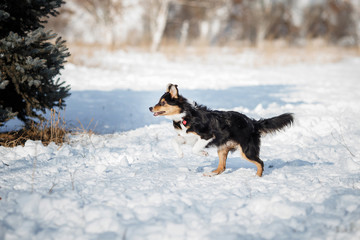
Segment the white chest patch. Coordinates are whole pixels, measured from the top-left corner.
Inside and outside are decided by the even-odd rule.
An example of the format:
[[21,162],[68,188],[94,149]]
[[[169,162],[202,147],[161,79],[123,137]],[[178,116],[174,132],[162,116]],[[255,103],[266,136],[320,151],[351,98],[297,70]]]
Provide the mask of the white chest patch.
[[165,118],[175,121],[181,121],[186,114],[185,113],[182,113],[178,114],[165,116]]

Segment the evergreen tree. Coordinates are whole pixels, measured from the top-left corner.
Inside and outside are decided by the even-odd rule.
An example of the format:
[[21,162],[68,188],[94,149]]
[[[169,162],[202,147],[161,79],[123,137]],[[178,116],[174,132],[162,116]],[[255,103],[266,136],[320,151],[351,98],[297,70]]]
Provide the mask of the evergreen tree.
[[64,41],[54,33],[50,31],[45,31],[43,24],[47,22],[44,19],[49,17],[49,15],[56,16],[59,12],[55,10],[64,3],[62,0],[1,0],[0,5],[0,126],[6,121],[16,116],[21,120],[26,123],[33,118],[43,119],[41,112],[45,113],[46,109],[50,109],[56,106],[60,107],[64,106],[64,98],[69,96],[69,86],[64,86],[64,82],[60,82],[59,78],[55,79],[65,62],[65,58],[70,55]]

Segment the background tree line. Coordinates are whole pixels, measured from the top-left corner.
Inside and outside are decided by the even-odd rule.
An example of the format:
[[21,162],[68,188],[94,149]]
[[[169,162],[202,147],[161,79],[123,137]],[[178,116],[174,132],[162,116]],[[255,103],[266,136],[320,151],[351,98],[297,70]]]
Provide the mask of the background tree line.
[[173,43],[182,45],[203,44],[214,46],[220,46],[228,44],[237,44],[257,46],[264,41],[281,39],[292,45],[303,45],[310,39],[320,38],[329,44],[345,46],[359,46],[360,26],[360,0],[225,0],[76,0],[69,0],[60,10],[61,14],[57,19],[50,19],[48,26],[58,32],[70,42],[100,44],[110,44],[114,46],[133,45],[148,45],[154,50],[158,49],[160,44]]

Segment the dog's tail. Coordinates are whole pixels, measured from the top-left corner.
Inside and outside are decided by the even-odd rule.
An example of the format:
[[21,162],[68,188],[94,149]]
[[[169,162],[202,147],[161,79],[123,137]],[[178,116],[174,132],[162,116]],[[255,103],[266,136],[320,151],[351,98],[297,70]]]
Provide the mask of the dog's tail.
[[287,126],[291,126],[293,124],[294,120],[293,114],[291,113],[287,113],[274,117],[266,119],[261,119],[257,121],[256,122],[256,126],[257,124],[259,130],[261,134],[274,133],[282,129]]

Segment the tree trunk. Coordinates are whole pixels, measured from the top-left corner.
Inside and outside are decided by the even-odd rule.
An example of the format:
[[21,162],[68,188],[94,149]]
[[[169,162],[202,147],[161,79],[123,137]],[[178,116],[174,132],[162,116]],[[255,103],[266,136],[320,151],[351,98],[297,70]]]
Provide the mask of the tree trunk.
[[265,0],[260,0],[255,8],[257,8],[257,11],[255,11],[257,15],[258,25],[257,30],[256,41],[256,45],[258,48],[262,48],[265,38],[267,27],[266,17],[270,9],[269,3],[264,1]]
[[185,20],[182,25],[181,32],[180,41],[180,45],[181,47],[185,47],[187,41],[189,28],[189,21],[187,20]]
[[156,22],[155,31],[153,34],[152,39],[151,51],[155,52],[158,51],[164,32],[166,24],[168,13],[168,9],[169,1],[171,0],[162,0],[162,1],[159,12],[157,16]]

